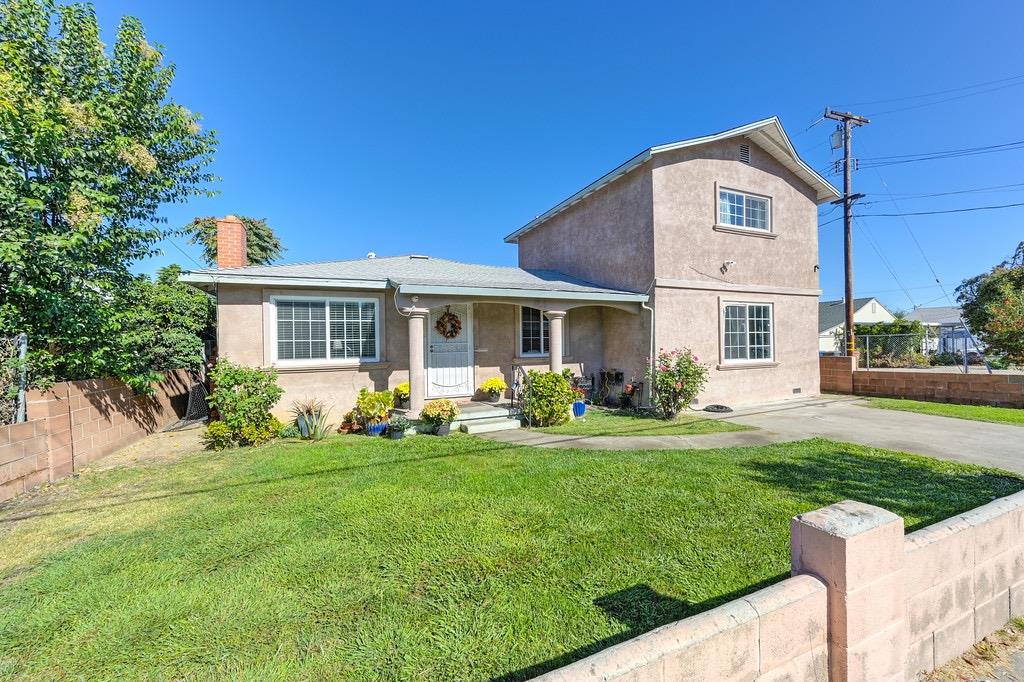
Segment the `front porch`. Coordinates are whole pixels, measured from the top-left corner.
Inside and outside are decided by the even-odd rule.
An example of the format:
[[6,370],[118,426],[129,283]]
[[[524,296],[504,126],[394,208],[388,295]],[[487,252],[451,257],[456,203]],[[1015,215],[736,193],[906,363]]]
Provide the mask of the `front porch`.
[[[610,362],[627,365],[628,371],[642,371],[647,348],[647,332],[639,302],[594,300],[594,295],[580,300],[549,298],[549,292],[503,291],[504,296],[408,295],[400,288],[395,295],[395,308],[406,318],[410,396],[408,416],[417,418],[427,401],[448,397],[480,415],[479,419],[498,419],[493,403],[475,402],[485,397],[478,390],[483,380],[501,376],[511,389],[502,398],[509,399],[515,381],[514,368],[559,372],[568,367],[576,375],[595,375]],[[628,318],[634,324],[623,324],[622,318]],[[509,405],[497,408],[509,412]]]

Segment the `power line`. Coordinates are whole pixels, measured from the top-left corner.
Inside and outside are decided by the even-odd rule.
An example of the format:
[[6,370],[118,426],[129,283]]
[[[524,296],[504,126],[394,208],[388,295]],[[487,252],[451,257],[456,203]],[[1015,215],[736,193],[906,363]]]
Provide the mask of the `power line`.
[[[954,305],[952,300],[942,283],[934,267],[905,217],[901,215],[901,219],[907,231],[932,274],[936,283],[951,306]],[[899,208],[891,194],[887,184],[876,168],[876,173],[883,188],[889,195],[897,209]]]
[[166,240],[169,242],[180,252],[187,258],[197,265],[198,267],[202,269],[206,267],[198,262],[195,258],[190,255],[171,238],[167,236]]
[[1017,75],[1008,77],[960,87],[915,95],[910,95],[893,98],[854,103],[843,105],[849,107],[869,106],[876,104],[882,104],[936,96],[997,84],[1024,78],[1024,74]]
[[948,155],[971,155],[976,153],[1000,151],[1009,148],[1024,145],[1024,140],[1005,143],[975,147],[907,154],[870,157],[857,157],[861,161],[880,161],[897,160],[921,157],[943,156]]
[[978,95],[997,91],[1020,85],[1024,85],[1024,81],[1007,84],[992,88],[941,99],[934,101],[871,113],[870,116],[876,116],[883,115],[922,108],[951,101],[959,100]]
[[858,214],[858,217],[895,217],[916,216],[959,213],[990,210],[994,210],[1024,206],[1024,202],[1014,203],[999,205],[971,207],[958,209],[914,212],[888,213],[866,213]]
[[[892,197],[898,197],[909,200],[924,198],[929,198],[977,193],[1004,192],[1024,191],[1024,183],[1012,183],[1014,184],[999,185],[987,187],[926,193],[921,193],[891,194]],[[873,200],[869,202],[862,202],[862,205],[868,205],[874,203],[882,203],[888,200]]]
[[869,244],[875,252],[896,283],[900,288],[910,302],[912,306],[916,307],[916,304],[909,291],[904,285],[887,259],[878,245],[870,229],[861,221],[855,221],[861,228],[868,240]]

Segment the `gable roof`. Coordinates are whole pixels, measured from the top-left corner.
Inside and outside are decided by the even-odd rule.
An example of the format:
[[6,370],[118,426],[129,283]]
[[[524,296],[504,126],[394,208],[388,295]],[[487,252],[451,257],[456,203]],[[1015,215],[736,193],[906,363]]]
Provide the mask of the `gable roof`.
[[961,320],[961,308],[953,306],[940,306],[936,307],[921,307],[907,313],[905,319],[919,321],[925,324],[960,324]]
[[652,147],[640,153],[534,219],[505,238],[505,242],[514,243],[523,235],[587,196],[636,168],[657,154],[740,136],[746,136],[761,147],[815,190],[818,204],[840,197],[839,191],[800,158],[777,116],[769,118],[713,134]]
[[[818,322],[819,334],[845,324],[845,303],[843,299],[829,301],[819,301]],[[855,298],[853,302],[855,312],[860,310],[872,301],[878,301],[873,297],[868,297],[864,298]],[[877,303],[884,308],[886,307],[879,302]]]
[[219,269],[206,269],[187,272],[180,277],[181,281],[198,284],[228,283],[363,289],[381,289],[401,287],[403,293],[414,294],[446,293],[541,298],[568,298],[613,301],[647,301],[646,294],[606,288],[559,272],[548,270],[528,270],[514,267],[471,264],[419,255],[402,256]]

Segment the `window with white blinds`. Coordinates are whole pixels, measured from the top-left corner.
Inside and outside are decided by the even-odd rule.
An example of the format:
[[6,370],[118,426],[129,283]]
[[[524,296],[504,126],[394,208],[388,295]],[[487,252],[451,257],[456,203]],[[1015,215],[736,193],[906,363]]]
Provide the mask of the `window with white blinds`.
[[761,303],[726,303],[723,310],[723,358],[724,362],[751,361],[771,361],[773,357],[773,332],[772,305]]
[[378,302],[374,299],[333,299],[273,299],[273,307],[276,312],[276,361],[375,361],[379,359]]

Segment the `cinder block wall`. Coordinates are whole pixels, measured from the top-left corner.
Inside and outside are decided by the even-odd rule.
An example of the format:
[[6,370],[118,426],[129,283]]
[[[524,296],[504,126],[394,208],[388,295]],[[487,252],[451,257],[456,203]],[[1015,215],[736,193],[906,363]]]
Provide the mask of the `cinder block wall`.
[[826,392],[881,397],[891,397],[940,402],[1024,408],[1024,374],[987,374],[984,369],[977,369],[977,373],[940,372],[884,369],[868,370],[856,369],[856,361],[854,357],[821,356],[819,360],[821,391]]
[[905,536],[903,519],[887,510],[854,501],[841,502],[792,519],[791,548],[794,577],[704,613],[661,627],[540,677],[546,682],[614,680],[634,682],[666,682],[670,680],[738,680],[845,681],[914,680],[967,650],[975,642],[1003,626],[1011,616],[1024,615],[1024,491]]
[[171,423],[184,414],[191,379],[183,369],[167,373],[162,381],[156,384],[154,396],[138,396],[122,382],[115,380],[89,380],[59,383],[45,391],[30,391],[27,397],[27,422],[0,427],[0,502],[43,483],[55,481],[82,467]]

